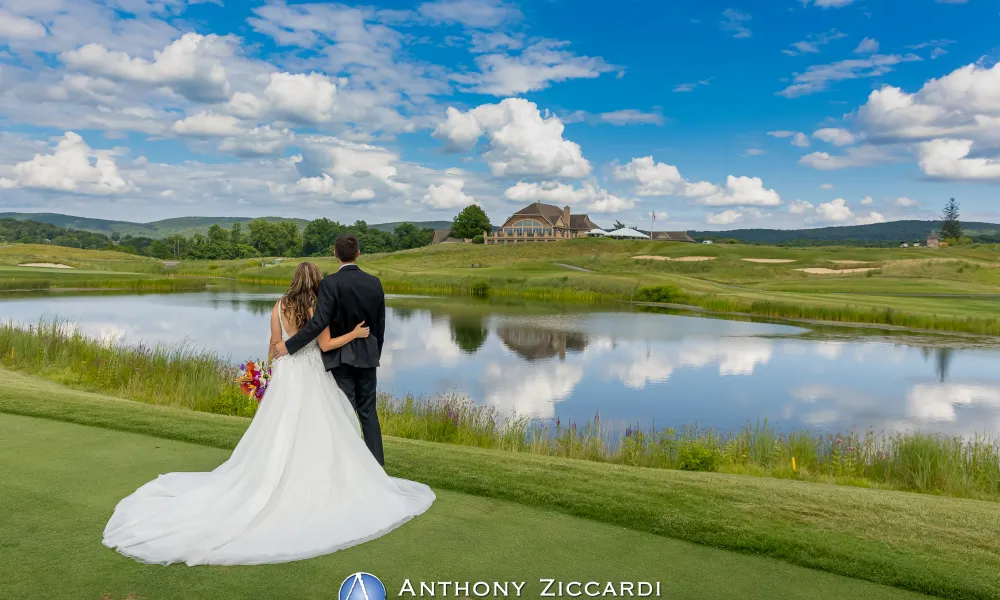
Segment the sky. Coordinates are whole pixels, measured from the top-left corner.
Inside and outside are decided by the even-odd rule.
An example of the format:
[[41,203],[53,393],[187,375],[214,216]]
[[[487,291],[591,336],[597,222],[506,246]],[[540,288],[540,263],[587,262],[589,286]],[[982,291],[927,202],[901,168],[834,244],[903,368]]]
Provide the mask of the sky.
[[569,207],[606,227],[617,221],[654,229],[717,230],[749,227],[796,228],[936,218],[950,196],[960,201],[963,219],[1000,222],[1000,36],[1000,0],[725,0],[721,1],[587,0],[392,0],[375,4],[168,0],[0,0],[0,211],[51,212],[142,222],[180,216],[287,216],[341,221],[449,220],[468,204],[482,205],[496,225],[534,200]]

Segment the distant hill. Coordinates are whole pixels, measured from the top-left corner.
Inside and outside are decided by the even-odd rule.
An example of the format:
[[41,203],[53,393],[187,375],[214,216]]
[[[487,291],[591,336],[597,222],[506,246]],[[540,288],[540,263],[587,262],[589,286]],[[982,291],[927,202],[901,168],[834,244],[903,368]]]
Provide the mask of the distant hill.
[[[734,239],[747,243],[781,245],[818,245],[822,244],[871,245],[890,245],[924,240],[930,232],[939,229],[940,221],[903,220],[866,225],[824,227],[808,229],[740,229],[724,231],[688,231],[689,235],[700,241],[706,239]],[[196,233],[205,233],[214,223],[229,229],[234,223],[246,224],[254,219],[250,217],[182,217],[142,223],[81,217],[55,213],[0,213],[0,217],[34,221],[108,235],[114,234],[162,238],[176,234],[190,236]],[[962,222],[963,227],[969,237],[1000,243],[1000,224],[977,222]],[[450,229],[451,221],[411,222],[420,229]],[[301,228],[307,224],[308,220],[269,216],[264,218],[271,222],[293,221]],[[369,225],[381,231],[392,232],[402,221]]]
[[[420,229],[426,229],[439,230],[450,229],[452,225],[452,221],[425,221],[421,222],[408,222]],[[406,222],[392,222],[388,223],[370,225],[372,228],[388,232],[394,231],[397,226]]]
[[[688,231],[689,235],[700,241],[704,239],[735,239],[746,243],[769,244],[789,244],[800,242],[813,244],[821,242],[838,243],[869,243],[884,245],[925,240],[929,233],[940,229],[940,221],[903,220],[868,225],[840,226],[792,230],[770,229],[742,229],[723,231]],[[974,239],[979,238],[995,238],[1000,236],[1000,224],[977,222],[962,222],[966,234]]]
[[[90,218],[54,213],[9,213],[0,213],[0,218],[13,218],[19,220],[29,220],[69,228],[109,235],[113,233],[138,237],[163,238],[177,234],[188,236],[198,233],[205,233],[214,223],[228,229],[235,223],[240,223],[244,226],[255,218],[249,217],[184,217],[167,219],[145,223]],[[451,221],[428,221],[426,222],[413,222],[419,229],[446,229],[451,227]],[[303,219],[268,216],[263,218],[272,222],[294,221],[301,229],[310,221]],[[388,232],[393,231],[399,222],[371,225],[371,227]]]

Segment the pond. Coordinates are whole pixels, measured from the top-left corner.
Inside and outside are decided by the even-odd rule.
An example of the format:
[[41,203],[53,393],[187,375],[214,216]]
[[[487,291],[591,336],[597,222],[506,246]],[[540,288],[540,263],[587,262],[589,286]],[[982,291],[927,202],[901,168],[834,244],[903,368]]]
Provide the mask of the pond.
[[[380,389],[393,393],[423,395],[452,394],[538,418],[582,422],[599,412],[603,423],[619,430],[628,425],[675,427],[691,424],[728,429],[765,419],[782,430],[846,431],[853,428],[892,431],[923,429],[953,434],[1000,433],[1000,348],[963,347],[959,339],[873,336],[871,331],[846,329],[822,332],[789,325],[620,310],[524,304],[512,305],[456,299],[393,297],[388,302],[386,347],[380,374]],[[230,357],[234,363],[265,355],[268,335],[268,314],[279,293],[233,291],[148,295],[42,295],[0,298],[2,319],[30,323],[58,317],[73,322],[87,334],[136,342],[186,343]]]

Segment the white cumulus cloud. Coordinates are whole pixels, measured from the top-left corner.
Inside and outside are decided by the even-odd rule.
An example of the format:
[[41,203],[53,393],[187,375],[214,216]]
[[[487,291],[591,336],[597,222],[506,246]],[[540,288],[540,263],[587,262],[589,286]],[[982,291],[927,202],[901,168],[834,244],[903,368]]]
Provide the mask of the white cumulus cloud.
[[642,197],[650,197],[676,195],[691,197],[701,197],[713,194],[718,191],[717,186],[707,182],[689,182],[681,176],[678,169],[673,165],[655,161],[652,156],[647,156],[633,159],[625,165],[615,165],[613,169],[613,176],[616,181],[628,181],[636,183],[635,194]]
[[757,177],[749,177],[743,176],[737,177],[730,175],[727,179],[726,184],[716,192],[701,199],[704,204],[710,206],[777,206],[781,204],[781,196],[773,189],[766,189],[761,179]]
[[552,203],[558,205],[581,205],[591,211],[599,213],[611,213],[629,209],[635,206],[635,199],[619,197],[587,181],[579,188],[572,185],[558,182],[543,182],[539,183],[520,181],[505,191],[504,196],[509,200],[515,202],[537,202]]
[[497,104],[485,104],[465,112],[449,107],[446,118],[433,132],[434,137],[444,140],[456,148],[471,148],[481,136],[487,136],[491,147],[484,155],[494,177],[519,176],[531,176],[565,178],[579,178],[589,175],[592,165],[584,158],[579,144],[563,138],[564,125],[558,117],[551,115],[544,117],[534,103],[518,98],[508,98]]
[[36,154],[32,159],[13,165],[13,177],[0,179],[0,187],[5,188],[23,187],[93,195],[105,195],[122,193],[133,189],[133,183],[122,177],[115,162],[109,152],[93,150],[76,132],[68,131],[58,142],[52,154]]
[[718,213],[710,214],[706,217],[706,221],[708,224],[719,225],[729,225],[741,222],[744,220],[744,215],[739,211],[730,209]]
[[91,43],[60,55],[62,62],[72,69],[83,71],[106,78],[144,84],[156,87],[168,87],[177,93],[193,101],[212,102],[228,99],[232,90],[221,59],[233,53],[229,39],[213,35],[204,36],[194,33],[188,33],[159,51],[155,51],[153,61],[131,56],[124,52],[110,50],[100,43]]
[[481,72],[458,79],[469,84],[469,91],[500,96],[508,96],[546,89],[554,82],[560,82],[572,79],[591,79],[617,69],[599,57],[579,56],[566,49],[570,42],[551,40],[541,40],[514,54],[493,53],[477,56],[475,61]]
[[177,135],[205,137],[222,137],[236,135],[242,131],[242,121],[230,115],[220,115],[204,111],[175,122],[172,128]]
[[813,137],[822,141],[838,146],[845,146],[853,144],[856,140],[856,136],[848,130],[837,128],[825,128],[814,131]]
[[922,143],[918,147],[917,155],[921,169],[929,177],[954,180],[994,182],[1000,182],[1000,159],[980,158],[969,158],[973,145],[973,141],[969,140],[938,139]]
[[0,10],[0,40],[4,39],[25,40],[32,40],[46,37],[48,33],[45,27],[37,21],[32,19],[16,15],[4,10]]
[[864,145],[855,147],[847,148],[844,155],[832,155],[826,152],[814,152],[804,156],[799,160],[800,164],[821,170],[837,170],[856,167],[864,167],[897,160],[897,156],[885,148],[872,145]]
[[456,178],[445,178],[437,185],[433,184],[429,185],[427,193],[423,197],[423,203],[428,206],[435,209],[451,209],[462,208],[476,202],[474,197],[464,193],[463,188],[465,183],[462,179]]
[[854,216],[852,210],[847,206],[845,198],[838,198],[829,202],[819,204],[815,209],[822,220],[830,222],[845,222],[851,220]]

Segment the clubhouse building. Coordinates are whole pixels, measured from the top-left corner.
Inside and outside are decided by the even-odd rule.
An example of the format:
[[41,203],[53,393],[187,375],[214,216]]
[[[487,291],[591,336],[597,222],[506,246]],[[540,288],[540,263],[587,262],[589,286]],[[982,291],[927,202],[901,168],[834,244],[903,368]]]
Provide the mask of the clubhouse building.
[[501,244],[525,242],[539,242],[556,241],[581,237],[597,227],[586,214],[572,215],[568,206],[561,209],[556,206],[536,202],[516,212],[495,232],[484,232],[484,243],[489,244]]

